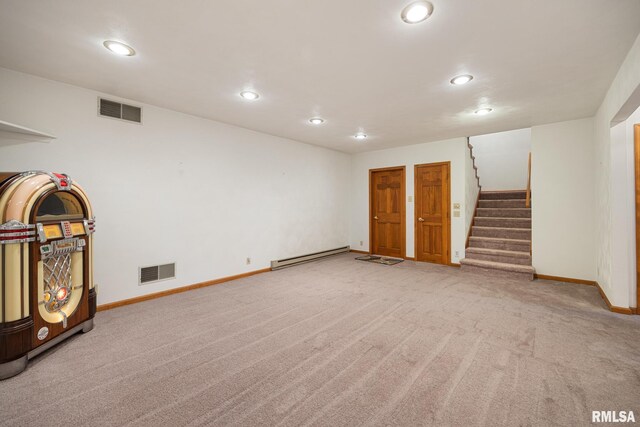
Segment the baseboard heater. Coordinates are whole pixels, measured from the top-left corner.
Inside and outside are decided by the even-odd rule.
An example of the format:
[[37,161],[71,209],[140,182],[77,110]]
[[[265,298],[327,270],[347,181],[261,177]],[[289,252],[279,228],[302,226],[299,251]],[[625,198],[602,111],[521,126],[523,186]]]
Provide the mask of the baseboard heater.
[[350,251],[350,246],[347,246],[338,248],[320,252],[284,259],[273,261],[271,261],[271,270],[276,270],[287,267],[313,261],[322,258]]

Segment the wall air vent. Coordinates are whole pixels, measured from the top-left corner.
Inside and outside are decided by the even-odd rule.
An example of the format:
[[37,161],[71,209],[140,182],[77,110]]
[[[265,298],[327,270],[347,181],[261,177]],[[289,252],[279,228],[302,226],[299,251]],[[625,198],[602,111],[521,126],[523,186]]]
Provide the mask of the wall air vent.
[[142,108],[100,98],[99,99],[98,111],[100,116],[114,118],[132,122],[141,123],[141,109]]
[[174,262],[169,264],[159,265],[139,268],[139,284],[142,285],[163,280],[172,279],[176,277],[176,266]]

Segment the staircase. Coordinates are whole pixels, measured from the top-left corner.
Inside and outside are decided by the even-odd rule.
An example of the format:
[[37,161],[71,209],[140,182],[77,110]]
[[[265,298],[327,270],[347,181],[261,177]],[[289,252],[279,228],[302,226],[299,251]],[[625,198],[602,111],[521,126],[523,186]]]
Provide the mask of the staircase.
[[526,206],[526,190],[518,191],[480,192],[477,210],[473,222],[468,247],[465,251],[465,258],[459,262],[464,270],[480,272],[529,280],[533,280],[535,271],[531,264],[531,208]]

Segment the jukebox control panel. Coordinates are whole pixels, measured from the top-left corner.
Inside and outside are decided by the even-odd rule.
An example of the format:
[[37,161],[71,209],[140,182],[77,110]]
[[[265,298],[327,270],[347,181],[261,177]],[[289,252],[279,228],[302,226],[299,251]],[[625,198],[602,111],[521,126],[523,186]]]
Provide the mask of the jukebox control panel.
[[43,225],[44,224],[37,224],[38,237],[40,242],[44,243],[50,240],[65,238],[63,239],[70,239],[74,237],[92,233],[94,228],[94,222],[91,220],[85,220],[81,222],[77,222],[63,221],[59,223]]

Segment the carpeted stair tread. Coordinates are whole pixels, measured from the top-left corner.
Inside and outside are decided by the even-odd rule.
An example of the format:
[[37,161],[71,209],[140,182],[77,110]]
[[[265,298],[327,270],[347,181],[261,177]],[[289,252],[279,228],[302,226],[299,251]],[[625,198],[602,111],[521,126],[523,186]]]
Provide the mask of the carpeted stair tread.
[[480,207],[477,209],[489,212],[494,211],[503,211],[515,213],[515,212],[524,211],[531,211],[531,208],[521,207],[516,207],[508,208],[502,207],[504,208],[492,207]]
[[501,242],[505,241],[513,243],[531,244],[531,240],[522,239],[518,239],[498,238],[490,237],[474,236],[470,236],[470,241],[476,240],[477,241],[488,241]]
[[[501,230],[512,230],[515,228],[511,227],[495,227],[477,226],[473,226],[474,229],[482,229]],[[524,228],[526,229],[521,228],[517,228],[517,230],[532,230],[529,228]]]
[[520,218],[531,218],[531,208],[485,208],[477,207],[477,215],[480,217],[487,217]]
[[466,249],[466,253],[478,253],[482,254],[491,255],[507,256],[517,258],[530,258],[530,253],[523,251],[514,251],[493,249],[483,248],[477,248],[471,247]]
[[472,226],[472,236],[486,237],[531,240],[531,228],[515,228],[493,227],[486,227]]
[[536,270],[531,266],[527,265],[513,264],[501,263],[495,262],[465,258],[459,261],[461,264],[483,268],[519,273],[534,274]]
[[531,247],[531,240],[511,239],[488,237],[471,236],[469,240],[469,246],[473,248],[483,248],[499,250],[516,251],[529,252]]
[[487,200],[479,200],[478,207],[481,208],[526,208],[526,199],[489,199]]
[[524,246],[522,251],[498,249],[486,248],[472,248],[474,247],[465,249],[465,256],[469,259],[489,261],[500,263],[527,265],[531,265],[532,263],[531,256]]
[[484,217],[476,216],[474,220],[474,225],[484,227],[493,227],[516,228],[520,228],[531,229],[531,218],[520,218],[498,217]]
[[531,219],[529,218],[509,217],[502,217],[498,218],[494,217],[487,217],[477,216],[474,218],[479,219],[485,219],[492,220],[496,219],[505,220],[520,220],[531,221]]
[[526,199],[526,190],[515,190],[511,191],[482,191],[480,194],[480,200],[494,200],[517,199]]
[[531,242],[528,240],[502,239],[487,237],[472,237],[469,240],[469,246],[473,248],[497,249],[505,251],[514,251],[529,252],[531,249]]

